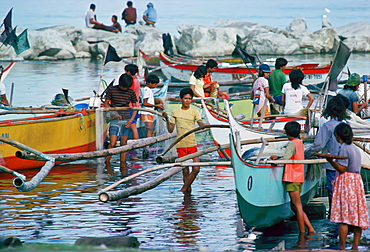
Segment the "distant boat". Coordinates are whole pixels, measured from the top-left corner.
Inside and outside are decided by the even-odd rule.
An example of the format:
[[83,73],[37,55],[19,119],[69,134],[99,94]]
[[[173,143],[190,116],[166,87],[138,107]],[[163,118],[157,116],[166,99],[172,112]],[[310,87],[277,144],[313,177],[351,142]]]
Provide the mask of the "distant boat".
[[[171,57],[161,52],[159,55],[161,69],[166,78],[172,81],[178,80],[188,82],[191,75],[200,64],[205,64],[205,62],[192,58],[178,58]],[[239,80],[243,78],[250,78],[251,74],[257,74],[255,67],[246,67],[244,63],[235,64],[227,62],[220,61],[218,67],[212,75],[214,79],[220,82],[225,82]],[[304,84],[316,84],[324,81],[325,80],[330,69],[330,64],[320,66],[316,63],[304,64],[288,67],[282,71],[287,75],[294,69],[301,69],[305,75]]]
[[[237,132],[241,129],[233,118],[230,110],[226,107],[229,113],[230,131],[231,129],[230,142],[232,166],[234,171],[236,192],[238,204],[241,216],[246,224],[250,227],[254,227],[259,228],[272,226],[294,215],[290,207],[290,199],[288,194],[285,189],[284,182],[282,182],[284,166],[274,166],[263,164],[257,164],[250,160],[245,162],[242,158],[242,154],[238,148],[240,140]],[[312,176],[311,179],[307,179],[307,167],[305,164],[305,170],[306,178],[302,188],[301,197],[303,205],[307,204],[315,195],[319,178]]]

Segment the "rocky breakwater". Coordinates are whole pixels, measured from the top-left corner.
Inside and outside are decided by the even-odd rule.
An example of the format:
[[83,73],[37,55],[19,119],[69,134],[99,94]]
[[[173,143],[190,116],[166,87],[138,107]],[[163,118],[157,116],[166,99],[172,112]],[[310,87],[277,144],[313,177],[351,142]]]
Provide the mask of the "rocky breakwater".
[[[257,24],[232,20],[219,19],[210,27],[191,25],[182,25],[178,27],[179,37],[172,36],[175,52],[191,56],[216,56],[229,55],[233,52],[235,43],[252,54],[256,50],[260,54],[275,55],[319,53],[333,53],[340,40],[347,44],[354,52],[370,52],[370,23],[353,23],[338,28],[328,27],[309,33],[307,29],[307,24],[303,18],[296,18],[285,29],[263,26]],[[83,58],[102,58],[109,43],[114,47],[120,57],[135,57],[139,48],[149,55],[156,55],[163,50],[162,36],[164,32],[156,28],[139,25],[126,26],[123,33],[115,33],[87,28],[77,28],[73,26],[59,26],[27,31],[31,49],[17,55],[11,46],[0,46],[0,60],[49,60]],[[23,29],[18,29],[19,34]]]
[[253,23],[243,22],[232,20],[219,19],[211,27],[188,25],[183,25],[177,28],[181,36],[176,42],[176,46],[179,53],[191,56],[213,56],[230,55],[234,49],[234,45],[236,44],[247,51],[253,53],[255,49],[260,54],[272,54],[277,55],[319,53],[333,53],[336,49],[340,39],[345,43],[355,52],[370,52],[370,23],[353,23],[339,28],[329,27],[323,28],[312,33],[308,32],[305,19],[301,18],[296,18],[287,26],[285,30],[268,26],[263,26]]

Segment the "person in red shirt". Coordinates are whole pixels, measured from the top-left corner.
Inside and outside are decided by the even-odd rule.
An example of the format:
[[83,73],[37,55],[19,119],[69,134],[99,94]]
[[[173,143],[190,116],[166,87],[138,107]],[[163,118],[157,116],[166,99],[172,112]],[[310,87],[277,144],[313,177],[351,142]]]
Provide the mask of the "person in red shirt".
[[137,15],[136,8],[133,7],[133,5],[132,1],[128,1],[127,4],[127,8],[124,9],[122,13],[122,21],[123,19],[126,23],[126,26],[136,24]]

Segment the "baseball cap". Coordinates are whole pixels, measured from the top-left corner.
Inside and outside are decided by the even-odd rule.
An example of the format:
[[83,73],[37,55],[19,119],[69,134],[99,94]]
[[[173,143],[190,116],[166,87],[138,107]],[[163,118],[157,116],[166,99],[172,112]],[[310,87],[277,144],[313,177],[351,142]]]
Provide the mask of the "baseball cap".
[[263,64],[259,66],[259,71],[266,72],[272,72],[270,68],[267,64]]
[[354,73],[350,75],[348,79],[347,85],[350,86],[356,86],[360,84],[361,82],[359,74],[355,73]]

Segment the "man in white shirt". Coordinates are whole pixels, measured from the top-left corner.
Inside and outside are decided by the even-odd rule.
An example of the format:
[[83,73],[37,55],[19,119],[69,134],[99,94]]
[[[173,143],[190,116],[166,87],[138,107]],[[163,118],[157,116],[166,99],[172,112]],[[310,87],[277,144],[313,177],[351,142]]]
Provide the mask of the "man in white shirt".
[[99,29],[113,32],[114,31],[113,29],[106,26],[104,24],[97,21],[96,16],[94,12],[96,8],[96,5],[91,3],[90,8],[86,13],[85,15],[85,19],[86,27],[88,28]]

